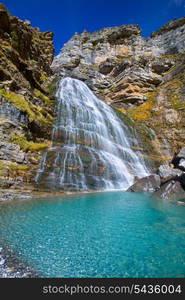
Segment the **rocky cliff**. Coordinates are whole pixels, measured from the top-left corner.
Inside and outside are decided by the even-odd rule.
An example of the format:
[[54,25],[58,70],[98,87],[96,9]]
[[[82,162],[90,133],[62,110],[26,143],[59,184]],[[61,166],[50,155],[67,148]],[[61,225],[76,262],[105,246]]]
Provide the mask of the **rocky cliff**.
[[40,32],[39,28],[33,28],[29,21],[23,21],[16,17],[12,16],[4,6],[0,3],[0,133],[1,137],[0,142],[0,188],[9,189],[10,187],[13,189],[21,186],[22,182],[31,182],[34,170],[37,166],[41,153],[50,143],[52,122],[54,118],[54,98],[52,94],[51,70],[50,66],[52,62],[54,53],[53,40],[53,33],[49,31],[45,32]]
[[68,76],[80,79],[86,82],[97,95],[122,114],[125,121],[132,120],[135,127],[146,134],[147,130],[145,126],[150,129],[148,132],[150,139],[148,150],[151,154],[151,158],[159,161],[164,161],[168,160],[171,153],[184,145],[185,138],[184,131],[185,121],[184,108],[185,86],[184,82],[185,74],[185,57],[184,53],[185,43],[185,18],[181,18],[172,21],[163,26],[161,29],[155,32],[148,38],[141,37],[141,29],[136,25],[125,25],[117,27],[106,28],[92,33],[85,31],[81,34],[76,33],[64,46],[58,56],[53,59],[52,68],[55,73],[60,76]]
[[148,38],[142,38],[141,31],[137,24],[106,28],[92,33],[85,31],[81,34],[76,33],[64,46],[58,56],[53,59],[54,52],[52,31],[40,32],[39,28],[33,28],[28,20],[23,21],[16,17],[12,16],[4,6],[0,3],[0,133],[1,137],[0,144],[0,184],[1,192],[9,197],[22,187],[24,190],[27,182],[29,188],[42,153],[51,143],[51,126],[54,119],[54,107],[55,103],[54,90],[58,77],[64,77],[68,76],[82,80],[92,89],[97,96],[112,106],[123,121],[128,124],[138,132],[140,137],[139,147],[135,151],[143,152],[146,157],[154,167],[170,160],[172,153],[185,145],[185,136],[184,132],[185,122],[185,56],[184,52],[185,44],[185,18],[176,19],[166,24],[159,30],[155,32]]

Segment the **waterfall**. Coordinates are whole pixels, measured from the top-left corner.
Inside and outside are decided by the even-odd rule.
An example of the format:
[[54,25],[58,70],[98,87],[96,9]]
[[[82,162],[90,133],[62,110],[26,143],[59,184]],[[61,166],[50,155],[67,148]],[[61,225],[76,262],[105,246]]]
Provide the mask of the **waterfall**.
[[57,117],[53,127],[52,139],[54,145],[45,152],[41,160],[40,167],[37,171],[36,182],[44,187],[52,189],[75,190],[86,190],[99,189],[103,190],[120,189],[126,189],[134,182],[134,176],[144,177],[149,173],[142,157],[137,155],[132,149],[130,140],[128,127],[120,120],[114,110],[105,103],[96,97],[86,84],[79,80],[70,78],[63,78],[59,83],[56,96],[58,100],[57,109]]

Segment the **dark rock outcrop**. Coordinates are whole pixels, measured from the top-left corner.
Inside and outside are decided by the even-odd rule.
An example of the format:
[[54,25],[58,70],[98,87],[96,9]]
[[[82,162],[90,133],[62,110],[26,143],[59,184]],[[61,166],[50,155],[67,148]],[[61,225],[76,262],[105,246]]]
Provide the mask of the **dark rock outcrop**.
[[181,170],[172,168],[167,164],[165,165],[161,165],[158,170],[158,173],[161,179],[162,184],[163,183],[175,178],[175,177],[180,176],[183,172]]
[[159,189],[161,182],[159,175],[155,174],[153,174],[146,177],[135,180],[137,181],[126,191],[135,192],[142,192],[151,193]]
[[[179,169],[179,165],[175,166],[171,164],[166,164],[160,166],[157,171],[157,174],[153,174],[149,176],[139,179],[137,178],[135,183],[127,191],[136,192],[146,192],[151,194],[155,198],[163,200],[174,201],[181,201],[183,204],[185,201],[185,172]],[[176,153],[173,158],[172,161],[176,158],[180,157],[182,160],[184,153],[184,148],[182,148],[179,153]]]
[[163,200],[176,201],[185,199],[185,191],[182,187],[180,183],[180,182],[172,180],[173,181],[170,181],[161,186],[161,188],[152,195],[155,197],[155,198]]

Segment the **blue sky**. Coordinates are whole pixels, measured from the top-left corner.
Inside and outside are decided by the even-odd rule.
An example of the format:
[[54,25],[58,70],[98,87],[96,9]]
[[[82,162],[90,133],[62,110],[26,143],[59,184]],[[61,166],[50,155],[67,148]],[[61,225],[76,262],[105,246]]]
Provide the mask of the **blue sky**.
[[185,15],[185,0],[27,0],[4,0],[0,1],[5,4],[11,13],[23,19],[27,19],[31,21],[32,26],[39,27],[42,31],[51,30],[55,33],[54,42],[55,44],[56,54],[58,53],[64,43],[68,41],[75,32],[81,32],[85,29],[91,32],[105,27],[137,23],[141,27],[143,36],[148,37],[151,33],[151,32],[160,28],[165,23],[172,19],[181,17]]

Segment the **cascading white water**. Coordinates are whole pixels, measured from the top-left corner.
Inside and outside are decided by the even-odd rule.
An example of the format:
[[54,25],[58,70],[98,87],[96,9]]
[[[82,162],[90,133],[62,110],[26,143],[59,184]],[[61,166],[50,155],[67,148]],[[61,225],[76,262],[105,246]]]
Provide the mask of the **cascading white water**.
[[144,177],[149,174],[143,159],[132,150],[128,134],[129,130],[118,117],[112,108],[96,97],[90,89],[82,81],[70,78],[65,78],[60,81],[56,95],[58,100],[57,111],[57,120],[53,127],[53,147],[49,149],[43,156],[39,170],[37,171],[36,182],[46,187],[55,189],[74,190],[103,189],[126,189],[134,182],[134,176]]

